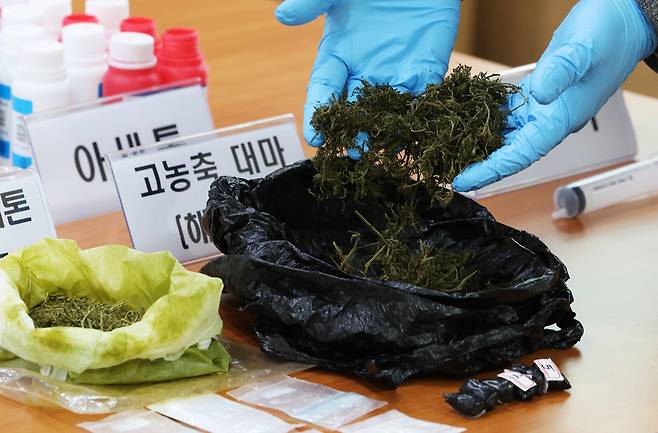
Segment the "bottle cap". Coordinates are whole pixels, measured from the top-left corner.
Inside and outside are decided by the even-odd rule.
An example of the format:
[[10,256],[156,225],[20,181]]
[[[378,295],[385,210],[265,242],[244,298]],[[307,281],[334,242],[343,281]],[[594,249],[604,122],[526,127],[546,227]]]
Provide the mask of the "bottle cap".
[[19,74],[23,77],[38,79],[63,79],[66,75],[64,65],[62,44],[58,42],[49,40],[27,42],[23,45],[19,55]]
[[14,25],[35,25],[44,26],[44,12],[42,8],[26,5],[16,5],[2,9],[1,21],[3,27]]
[[2,41],[3,55],[5,58],[6,65],[14,67],[17,62],[21,48],[26,42],[42,40],[46,40],[46,34],[43,27],[35,25],[13,25],[9,26],[3,27],[2,34]]
[[89,63],[104,62],[106,58],[107,40],[104,27],[101,24],[84,22],[71,24],[62,29],[62,41],[64,49],[64,58],[67,63]]
[[98,20],[95,16],[81,13],[72,14],[67,16],[63,18],[62,23],[62,27],[73,24],[80,23],[98,23]]
[[12,6],[19,5],[28,5],[28,0],[0,0],[0,9],[4,9]]
[[199,46],[199,36],[196,30],[189,28],[173,28],[164,32],[162,36],[162,47],[159,56],[162,60],[169,61],[189,62],[192,61],[203,61]]
[[71,14],[72,10],[71,0],[30,0],[30,5],[41,8],[44,13],[44,26],[47,33],[57,38],[61,29],[62,21],[67,15]]
[[155,66],[157,62],[154,52],[154,37],[142,33],[130,32],[122,32],[112,35],[110,42],[110,56],[109,65],[121,69],[133,70],[150,68]]
[[158,38],[156,22],[152,19],[145,17],[131,17],[124,19],[121,23],[120,30],[123,32],[133,32],[144,33],[152,36],[157,42]]
[[100,24],[104,25],[108,33],[112,34],[117,32],[119,30],[121,22],[130,15],[129,10],[129,4],[128,0],[87,0],[85,4],[85,12],[90,15],[95,15],[98,19]]

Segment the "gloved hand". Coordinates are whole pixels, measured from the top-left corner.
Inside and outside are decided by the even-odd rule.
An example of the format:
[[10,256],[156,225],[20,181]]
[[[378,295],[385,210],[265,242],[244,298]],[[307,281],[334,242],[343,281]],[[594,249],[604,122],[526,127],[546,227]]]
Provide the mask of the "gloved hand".
[[639,62],[652,54],[657,46],[657,35],[639,8],[635,0],[581,0],[574,7],[555,33],[547,49],[540,59],[534,72],[521,82],[522,94],[510,98],[510,109],[523,104],[524,95],[529,101],[509,116],[509,127],[513,129],[506,137],[504,146],[492,154],[485,161],[473,164],[453,180],[454,190],[463,192],[481,188],[524,169],[545,155],[569,135],[583,127],[598,111],[627,78]]
[[[291,25],[305,24],[326,12],[325,28],[311,76],[304,111],[304,136],[310,146],[319,147],[324,141],[309,124],[316,107],[328,103],[332,95],[339,96],[346,88],[349,96],[365,79],[373,84],[389,84],[401,90],[418,93],[424,90],[427,84],[440,82],[446,73],[449,58],[453,48],[459,20],[460,0],[286,0],[276,10],[276,18],[284,24]],[[362,133],[356,140],[359,146],[367,136]],[[353,157],[360,155],[358,151],[349,153]]]

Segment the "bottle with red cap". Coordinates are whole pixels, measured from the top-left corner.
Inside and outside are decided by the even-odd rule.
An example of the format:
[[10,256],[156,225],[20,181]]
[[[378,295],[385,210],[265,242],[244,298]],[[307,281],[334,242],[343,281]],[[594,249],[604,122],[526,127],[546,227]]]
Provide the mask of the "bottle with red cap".
[[103,79],[103,96],[110,96],[118,94],[149,89],[160,84],[159,76],[156,70],[157,59],[154,54],[154,38],[143,33],[129,32],[120,32],[113,35],[110,40],[109,55],[109,67]]
[[208,68],[199,48],[199,36],[196,30],[189,28],[173,28],[164,32],[162,36],[161,47],[158,53],[158,71],[162,84],[172,83],[190,79],[199,78],[203,86],[207,86],[208,74]]
[[80,13],[75,13],[67,16],[62,20],[62,27],[64,27],[72,24],[85,23],[92,23],[99,24],[98,18],[92,15]]
[[153,19],[145,17],[130,17],[125,19],[121,22],[120,29],[121,32],[134,32],[147,34],[153,37],[155,42],[155,52],[159,52],[160,40],[157,30],[156,22]]

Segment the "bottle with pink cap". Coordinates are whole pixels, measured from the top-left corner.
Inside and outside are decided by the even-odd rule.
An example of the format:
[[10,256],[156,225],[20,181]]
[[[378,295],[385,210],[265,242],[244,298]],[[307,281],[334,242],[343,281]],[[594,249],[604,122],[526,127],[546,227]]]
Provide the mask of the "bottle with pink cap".
[[160,82],[156,68],[157,60],[154,54],[154,38],[143,33],[129,32],[121,32],[113,35],[110,40],[109,55],[109,68],[103,79],[103,96],[110,96],[118,94],[148,89],[157,86]]

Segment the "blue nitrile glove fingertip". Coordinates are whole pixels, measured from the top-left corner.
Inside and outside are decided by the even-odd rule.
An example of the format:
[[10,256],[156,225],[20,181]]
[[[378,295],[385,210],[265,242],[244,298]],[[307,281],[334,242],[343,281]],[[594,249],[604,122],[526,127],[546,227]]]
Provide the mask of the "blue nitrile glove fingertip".
[[369,150],[367,143],[369,136],[370,135],[366,132],[362,132],[364,131],[358,133],[354,140],[355,144],[355,147],[348,149],[348,155],[351,159],[355,160],[359,160],[363,154]]
[[349,148],[347,152],[348,156],[353,160],[358,160],[360,159],[362,154],[362,150],[357,148]]
[[323,134],[319,133],[310,125],[306,125],[304,129],[304,137],[308,145],[312,147],[319,147],[323,145],[325,140]]

